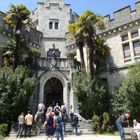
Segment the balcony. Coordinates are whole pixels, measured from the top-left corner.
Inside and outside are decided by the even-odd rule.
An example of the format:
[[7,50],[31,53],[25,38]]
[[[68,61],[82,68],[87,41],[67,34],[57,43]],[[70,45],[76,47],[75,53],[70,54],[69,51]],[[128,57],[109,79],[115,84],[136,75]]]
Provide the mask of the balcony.
[[81,67],[80,63],[73,59],[67,58],[54,58],[56,59],[50,58],[44,58],[40,57],[38,61],[39,69],[52,69],[50,70],[54,69],[63,70],[68,70],[73,69],[80,70],[81,68]]

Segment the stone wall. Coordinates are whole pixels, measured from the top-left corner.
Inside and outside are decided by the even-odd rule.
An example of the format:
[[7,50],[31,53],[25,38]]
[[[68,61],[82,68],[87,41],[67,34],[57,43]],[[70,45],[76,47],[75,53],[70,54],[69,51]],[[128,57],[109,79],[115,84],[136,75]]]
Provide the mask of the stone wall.
[[[43,2],[39,2],[37,8],[33,13],[31,16],[33,20],[37,23],[37,29],[43,33],[43,37],[42,50],[42,55],[43,57],[47,57],[47,52],[51,47],[52,49],[53,42],[58,50],[61,51],[61,57],[64,58],[66,57],[66,53],[65,55],[66,50],[65,45],[66,47],[66,32],[68,32],[68,24],[76,21],[78,17],[78,15],[70,9],[70,5],[68,4],[64,4],[64,0],[44,0]],[[49,29],[49,22],[52,20],[57,20],[58,22],[58,29]]]
[[130,6],[128,6],[114,12],[114,18],[112,19],[111,20],[110,15],[105,16],[104,18],[106,26],[106,31],[113,29],[118,27],[132,22],[133,21],[139,20],[140,18],[140,1],[136,2],[135,5],[136,9],[132,11]]

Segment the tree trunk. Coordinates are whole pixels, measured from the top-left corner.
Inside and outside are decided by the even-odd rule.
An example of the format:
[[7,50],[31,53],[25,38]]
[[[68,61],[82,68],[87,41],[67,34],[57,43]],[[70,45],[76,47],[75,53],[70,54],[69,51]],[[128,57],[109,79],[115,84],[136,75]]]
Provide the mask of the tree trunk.
[[[14,72],[17,67],[19,60],[18,51],[20,39],[21,34],[20,31],[21,33],[22,23],[21,22],[17,22],[16,28],[15,31],[15,37],[16,45],[14,46],[13,53],[13,68]],[[19,33],[17,32],[19,29]]]
[[93,59],[94,55],[93,57],[94,53],[93,43],[90,38],[88,45],[88,61],[89,73],[92,79],[94,78],[95,73],[94,68],[94,64]]
[[83,68],[85,68],[84,53],[83,50],[83,43],[79,42],[81,43],[78,43],[77,45],[79,49],[80,54],[81,66]]

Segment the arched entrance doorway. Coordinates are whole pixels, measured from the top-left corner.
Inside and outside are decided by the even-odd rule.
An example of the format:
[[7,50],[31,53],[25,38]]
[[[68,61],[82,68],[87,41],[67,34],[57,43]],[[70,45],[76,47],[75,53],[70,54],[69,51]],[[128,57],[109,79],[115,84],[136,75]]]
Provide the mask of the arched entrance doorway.
[[63,86],[60,80],[54,77],[53,77],[49,79],[46,83],[44,87],[44,102],[46,106],[47,107],[51,105],[51,106],[55,106],[56,103],[59,103],[60,106],[63,101]]

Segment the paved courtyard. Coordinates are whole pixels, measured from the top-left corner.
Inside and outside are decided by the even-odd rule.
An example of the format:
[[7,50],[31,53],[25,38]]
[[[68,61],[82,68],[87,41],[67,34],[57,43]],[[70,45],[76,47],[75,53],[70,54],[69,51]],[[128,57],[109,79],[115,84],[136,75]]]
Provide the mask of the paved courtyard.
[[[81,135],[79,136],[66,136],[65,135],[64,140],[120,140],[119,137],[120,136],[111,136],[97,135]],[[8,138],[8,137],[4,139],[7,140],[45,140],[45,136],[35,136],[37,137],[25,138],[14,138],[16,137]],[[53,139],[56,140],[56,138]]]

